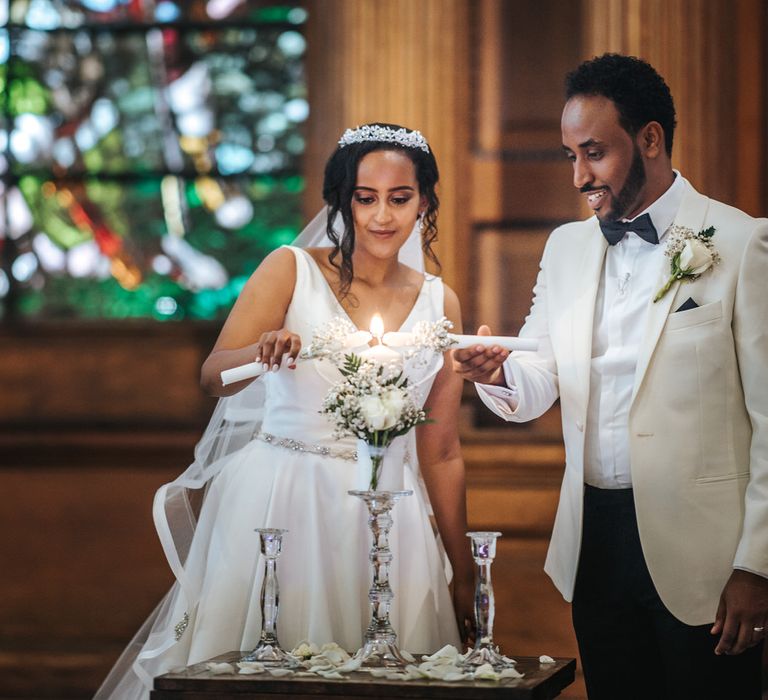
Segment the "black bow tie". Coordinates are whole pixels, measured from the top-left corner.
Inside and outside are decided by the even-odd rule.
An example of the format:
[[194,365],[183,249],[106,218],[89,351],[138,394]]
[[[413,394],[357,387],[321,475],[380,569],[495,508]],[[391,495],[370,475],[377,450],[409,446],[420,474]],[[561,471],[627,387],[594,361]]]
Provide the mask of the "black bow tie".
[[658,236],[655,228],[648,213],[646,213],[629,222],[618,221],[610,222],[599,221],[600,228],[609,245],[615,245],[622,239],[627,232],[633,232],[641,238],[646,241],[653,244],[658,244]]

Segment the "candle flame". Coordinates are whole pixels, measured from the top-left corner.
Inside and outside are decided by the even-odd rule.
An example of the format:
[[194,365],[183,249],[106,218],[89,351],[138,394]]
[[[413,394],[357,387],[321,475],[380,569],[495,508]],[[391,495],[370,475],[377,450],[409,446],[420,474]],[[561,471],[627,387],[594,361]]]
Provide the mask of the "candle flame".
[[371,320],[370,327],[370,331],[373,336],[380,342],[384,331],[384,324],[381,316],[378,312],[374,314]]

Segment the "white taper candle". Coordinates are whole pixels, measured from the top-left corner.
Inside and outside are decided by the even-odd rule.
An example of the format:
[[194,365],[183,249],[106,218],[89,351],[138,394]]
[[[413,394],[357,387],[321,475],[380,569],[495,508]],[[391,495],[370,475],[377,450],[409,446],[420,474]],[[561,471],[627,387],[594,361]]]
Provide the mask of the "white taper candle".
[[526,339],[517,337],[505,336],[458,335],[454,334],[449,334],[450,339],[456,341],[449,349],[464,349],[476,346],[478,345],[488,347],[496,345],[511,351],[519,350],[530,351],[534,351],[538,350],[539,343],[537,339]]
[[262,362],[252,362],[226,370],[221,372],[221,377],[222,385],[226,386],[233,383],[247,379],[258,377],[265,372]]

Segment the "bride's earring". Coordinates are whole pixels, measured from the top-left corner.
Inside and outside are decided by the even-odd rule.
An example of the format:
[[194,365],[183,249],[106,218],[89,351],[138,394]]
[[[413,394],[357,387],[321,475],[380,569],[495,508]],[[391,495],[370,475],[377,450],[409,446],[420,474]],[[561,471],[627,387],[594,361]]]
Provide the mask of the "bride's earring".
[[425,226],[424,224],[424,220],[425,216],[424,212],[421,212],[418,217],[417,219],[418,225],[418,230],[420,239],[423,235]]

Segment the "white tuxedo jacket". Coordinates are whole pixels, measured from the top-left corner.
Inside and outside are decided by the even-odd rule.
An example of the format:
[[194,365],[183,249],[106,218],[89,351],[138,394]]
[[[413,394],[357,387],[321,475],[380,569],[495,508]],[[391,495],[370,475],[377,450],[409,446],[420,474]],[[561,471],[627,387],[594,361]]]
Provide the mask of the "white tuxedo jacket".
[[[733,208],[703,196],[689,187],[674,223],[697,232],[713,225],[716,231],[712,241],[722,260],[693,282],[677,281],[660,301],[648,307],[647,324],[638,359],[629,419],[630,461],[640,538],[648,567],[662,601],[676,617],[691,626],[713,622],[720,594],[734,566],[768,576],[768,219],[754,219]],[[524,422],[540,416],[560,397],[566,457],[564,479],[545,569],[567,601],[572,599],[580,548],[582,521],[585,432],[590,382],[592,327],[597,292],[607,245],[595,218],[564,225],[551,233],[542,258],[531,310],[520,336],[540,339],[539,353],[514,353],[507,362],[518,392],[517,408],[477,387],[482,399],[494,412],[510,421]],[[664,255],[656,289],[669,277],[669,259]],[[690,296],[699,308],[674,312]]]

